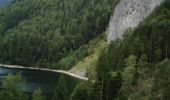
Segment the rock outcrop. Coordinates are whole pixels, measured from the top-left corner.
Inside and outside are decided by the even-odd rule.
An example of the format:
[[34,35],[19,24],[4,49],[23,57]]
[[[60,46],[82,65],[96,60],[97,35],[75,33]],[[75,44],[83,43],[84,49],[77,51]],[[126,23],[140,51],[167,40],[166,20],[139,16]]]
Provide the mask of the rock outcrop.
[[140,22],[142,21],[151,14],[155,7],[159,6],[163,0],[120,0],[120,3],[116,6],[113,17],[111,18],[108,29],[107,30],[107,39],[108,43],[109,43],[117,38],[121,38],[122,34],[124,33],[126,29],[131,27],[132,28],[137,27]]

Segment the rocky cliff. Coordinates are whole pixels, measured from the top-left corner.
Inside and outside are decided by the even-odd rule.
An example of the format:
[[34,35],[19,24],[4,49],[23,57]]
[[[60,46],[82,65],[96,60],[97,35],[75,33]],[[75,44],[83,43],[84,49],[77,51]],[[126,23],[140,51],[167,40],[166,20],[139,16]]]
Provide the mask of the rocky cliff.
[[117,38],[120,38],[127,28],[133,28],[138,26],[138,24],[151,14],[155,7],[159,6],[163,0],[120,0],[120,3],[116,6],[113,17],[110,20],[109,26],[107,30],[107,39],[108,43],[109,43]]

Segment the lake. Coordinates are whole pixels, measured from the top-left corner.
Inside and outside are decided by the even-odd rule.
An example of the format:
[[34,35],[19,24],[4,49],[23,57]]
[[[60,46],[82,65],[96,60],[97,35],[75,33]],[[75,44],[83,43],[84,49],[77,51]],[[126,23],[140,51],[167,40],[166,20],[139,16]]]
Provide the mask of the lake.
[[[40,87],[43,93],[46,97],[48,99],[50,99],[51,98],[56,87],[59,79],[62,74],[65,78],[67,86],[68,93],[71,94],[71,93],[77,84],[81,82],[82,80],[76,78],[71,76],[55,72],[39,70],[32,69],[28,69],[24,68],[25,69],[13,68],[9,68],[1,66],[0,67],[0,81],[6,77],[9,73],[14,74],[21,73],[22,77],[25,79],[26,83],[24,86],[24,92],[26,92],[30,94],[37,88]],[[2,87],[1,84],[0,87]]]

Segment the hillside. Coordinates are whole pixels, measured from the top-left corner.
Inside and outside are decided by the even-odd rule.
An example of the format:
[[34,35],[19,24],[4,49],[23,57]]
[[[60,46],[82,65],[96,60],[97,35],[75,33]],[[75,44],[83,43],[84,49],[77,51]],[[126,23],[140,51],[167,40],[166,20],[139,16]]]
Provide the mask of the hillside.
[[116,4],[118,0],[73,0],[14,0],[9,6],[1,10],[0,17],[0,63],[21,65],[30,66],[43,67],[55,69],[69,69],[85,57],[88,56],[88,51],[86,51],[85,46],[89,41],[95,39],[98,35],[103,33],[108,25],[109,19]]
[[[68,97],[64,84],[63,79],[61,79],[61,83],[57,86],[58,92],[54,92],[55,100],[170,100],[170,22],[170,0],[15,0],[8,6],[0,11],[0,63],[21,65],[37,67],[42,67],[50,69],[59,69],[68,70],[73,73],[83,76],[88,76],[89,80],[81,83],[75,88],[72,94]],[[6,87],[10,91],[4,93],[6,98],[11,93],[10,88]],[[20,81],[22,79],[20,75],[19,77]],[[42,93],[40,92],[36,94],[40,95]],[[10,79],[6,78],[12,83]]]
[[[79,100],[84,97],[84,100],[170,100],[170,72],[169,74],[170,68],[170,27],[170,0],[165,0],[161,5],[154,10],[150,16],[140,23],[138,27],[133,29],[132,28],[126,29],[121,39],[118,38],[110,43],[109,47],[106,48],[101,51],[99,58],[97,61],[96,72],[96,76],[95,80],[81,84],[76,88],[72,95],[73,100]],[[87,93],[85,95],[81,93]]]

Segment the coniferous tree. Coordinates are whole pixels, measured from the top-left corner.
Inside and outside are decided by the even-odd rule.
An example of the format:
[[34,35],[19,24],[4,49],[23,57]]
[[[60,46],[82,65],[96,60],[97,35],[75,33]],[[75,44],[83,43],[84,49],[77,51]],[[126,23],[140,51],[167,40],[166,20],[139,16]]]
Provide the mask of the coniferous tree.
[[117,98],[119,99],[117,100],[125,100],[129,98],[127,97],[133,93],[132,87],[133,88],[134,83],[135,79],[134,81],[136,71],[136,67],[137,61],[136,62],[137,57],[132,55],[130,56],[126,59],[125,60],[126,66],[123,70],[122,75],[123,83],[122,81],[122,86],[119,92],[119,94]]
[[43,96],[40,88],[36,89],[35,88],[34,92],[32,96],[32,100],[45,100],[45,97]]
[[61,75],[58,82],[56,89],[54,93],[53,100],[68,100],[67,89],[66,83],[65,79],[63,75]]
[[23,89],[24,81],[20,74],[16,75],[12,75],[10,74],[7,76],[6,77],[2,82],[2,85],[3,89],[0,93],[0,100],[28,100],[28,95],[24,93],[23,94]]
[[89,94],[93,92],[91,91],[93,87],[90,85],[90,82],[82,82],[84,83],[80,83],[79,86],[78,84],[71,95],[71,100],[95,100],[93,99],[92,99],[92,95],[96,95],[94,94]]
[[153,94],[153,99],[168,100],[170,99],[170,72],[169,74],[170,70],[170,61],[167,59],[166,59],[160,63],[156,66],[155,79],[154,83],[155,81],[155,83],[153,87],[153,92],[155,92],[154,96]]

